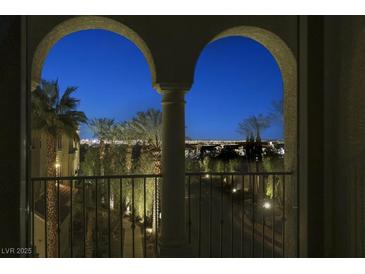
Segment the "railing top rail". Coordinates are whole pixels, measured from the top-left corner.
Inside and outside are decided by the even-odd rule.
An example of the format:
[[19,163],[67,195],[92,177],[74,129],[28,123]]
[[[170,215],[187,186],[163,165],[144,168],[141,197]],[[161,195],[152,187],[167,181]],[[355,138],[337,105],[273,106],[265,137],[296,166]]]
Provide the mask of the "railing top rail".
[[186,172],[185,174],[190,176],[209,175],[215,176],[224,175],[266,175],[291,175],[294,173],[290,171],[283,171],[281,172]]
[[32,181],[36,181],[63,180],[85,180],[90,179],[88,180],[103,179],[118,179],[139,178],[151,178],[162,177],[162,175],[160,174],[127,174],[123,175],[113,175],[93,176],[71,176],[51,177],[35,177],[31,178]]
[[[123,175],[114,175],[92,176],[72,176],[50,177],[34,177],[30,179],[33,181],[41,181],[60,180],[58,181],[67,180],[84,180],[107,179],[113,179],[144,178],[158,178],[162,177],[162,174],[125,174]],[[291,175],[294,173],[286,170],[281,172],[186,172],[185,174],[188,176],[200,176],[209,175],[213,176],[230,175],[246,176],[253,175]]]

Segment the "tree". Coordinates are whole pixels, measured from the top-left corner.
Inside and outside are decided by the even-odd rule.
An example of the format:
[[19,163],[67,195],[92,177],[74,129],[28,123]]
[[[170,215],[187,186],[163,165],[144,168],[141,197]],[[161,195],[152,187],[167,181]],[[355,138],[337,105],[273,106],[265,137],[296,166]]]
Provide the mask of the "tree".
[[255,134],[256,138],[256,140],[260,140],[262,131],[270,127],[272,121],[272,117],[269,115],[258,114],[256,117],[256,115],[252,115],[240,122],[238,126],[238,133],[245,135],[247,139],[251,134]]
[[284,105],[283,100],[278,100],[280,101],[273,101],[271,107],[271,111],[270,115],[272,118],[272,120],[281,122],[282,123],[284,119]]
[[[78,129],[80,124],[87,123],[87,118],[83,111],[77,111],[79,100],[71,96],[78,89],[75,87],[68,87],[61,96],[59,88],[58,81],[52,81],[42,80],[41,82],[32,93],[31,99],[32,113],[31,117],[32,129],[39,130],[46,134],[47,158],[47,177],[56,177],[56,144],[57,136],[61,134],[66,134],[71,138],[78,137]],[[47,183],[47,204],[48,228],[47,232],[48,238],[47,244],[48,252],[50,257],[56,257],[57,253],[57,207],[56,203],[57,192],[55,183],[51,181]]]
[[129,128],[128,123],[124,121],[125,122],[121,122],[117,123],[113,129],[113,131],[112,135],[115,136],[116,140],[123,141],[125,142],[127,146],[125,159],[126,161],[125,165],[128,173],[131,173],[132,169],[133,155],[133,149],[132,147],[134,139],[134,134]]
[[[134,118],[126,124],[127,130],[132,137],[136,140],[141,140],[144,144],[145,152],[151,154],[154,164],[154,170],[155,174],[160,174],[161,170],[161,161],[162,127],[162,113],[158,110],[151,108],[146,111],[142,112],[138,112]],[[157,232],[156,223],[158,217],[159,201],[159,187],[157,183],[154,197],[158,197],[153,204],[153,231]]]
[[242,121],[238,124],[238,127],[237,132],[241,135],[246,138],[246,141],[248,141],[253,134],[254,130],[251,125],[252,124],[248,123],[247,119],[246,119]]
[[89,124],[89,126],[92,131],[94,135],[94,137],[98,138],[99,142],[99,149],[100,171],[100,175],[103,176],[104,174],[104,168],[105,146],[105,141],[109,141],[113,138],[111,133],[114,126],[114,119],[104,118],[94,118]]
[[[246,158],[248,162],[248,170],[254,170],[259,171],[259,164],[262,160],[262,152],[261,135],[262,131],[268,128],[271,124],[272,120],[272,115],[267,115],[260,114],[256,115],[252,115],[240,122],[238,126],[238,133],[246,135],[246,140],[250,140],[246,144]],[[253,186],[259,190],[260,179],[257,175]],[[256,136],[256,142],[254,142],[254,133]]]
[[161,159],[162,129],[162,113],[158,110],[151,108],[146,111],[142,112],[138,112],[134,118],[131,121],[127,122],[126,126],[130,136],[137,140],[142,140],[147,152],[153,156],[155,166],[154,171],[158,175],[161,171]]

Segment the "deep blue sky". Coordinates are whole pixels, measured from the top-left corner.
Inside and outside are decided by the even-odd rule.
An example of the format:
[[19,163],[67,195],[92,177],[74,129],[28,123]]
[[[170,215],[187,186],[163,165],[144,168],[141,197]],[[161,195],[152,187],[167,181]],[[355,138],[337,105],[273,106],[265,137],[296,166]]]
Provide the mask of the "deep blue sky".
[[[236,131],[239,121],[253,114],[268,113],[272,101],[281,99],[283,95],[283,87],[280,71],[272,55],[260,44],[250,39],[241,37],[231,37],[218,40],[206,46],[197,63],[195,74],[195,81],[192,88],[186,96],[186,117],[187,135],[194,139],[241,139]],[[63,38],[52,48],[45,62],[42,73],[42,78],[50,80],[58,79],[62,91],[67,86],[78,86],[78,91],[73,95],[81,100],[79,109],[85,112],[88,118],[101,117],[115,118],[117,120],[126,120],[132,118],[137,111],[142,111],[152,107],[160,109],[160,96],[152,87],[149,69],[142,53],[133,43],[123,37],[108,31],[98,30],[90,30],[74,33]],[[263,138],[281,139],[283,135],[282,125],[275,124],[261,134]],[[82,126],[81,131],[81,138],[88,138],[93,136],[86,126]]]

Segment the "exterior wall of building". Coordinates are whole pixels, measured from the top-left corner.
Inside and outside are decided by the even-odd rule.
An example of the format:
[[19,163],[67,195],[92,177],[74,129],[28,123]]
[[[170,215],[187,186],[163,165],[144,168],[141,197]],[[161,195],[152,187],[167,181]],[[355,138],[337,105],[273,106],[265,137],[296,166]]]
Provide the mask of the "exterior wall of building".
[[325,177],[325,198],[324,203],[326,256],[343,257],[365,257],[365,251],[365,144],[364,140],[365,132],[365,79],[364,75],[365,67],[365,16],[325,16],[325,46],[324,65],[325,69],[324,80],[324,130],[323,151],[325,159],[324,171]]
[[[57,176],[74,176],[77,174],[79,167],[79,142],[77,138],[71,138],[65,134],[62,134],[61,142],[56,141],[56,163],[57,165],[56,170]],[[37,130],[33,130],[31,135],[32,135],[31,167],[32,177],[40,177],[47,176],[47,155],[46,136],[44,132]],[[34,239],[37,253],[40,258],[45,257],[45,226],[43,217],[36,213],[34,215]],[[61,257],[70,257],[70,215],[67,215],[61,225],[61,233],[60,237],[61,243]],[[42,196],[44,192],[44,183],[38,183],[34,185],[34,197],[35,201],[39,200]]]
[[[59,147],[56,141],[56,151],[57,149],[56,158],[56,170],[57,176],[73,176],[77,175],[80,165],[79,161],[80,147],[79,142],[77,138],[73,139],[65,134],[62,134],[62,141]],[[47,177],[47,158],[46,135],[42,132],[38,130],[33,130],[31,136],[32,141],[31,160],[31,177]],[[34,190],[35,199],[39,198],[42,194],[44,190],[43,189],[42,184],[36,184]]]
[[[63,176],[75,176],[79,168],[79,141],[70,137],[69,138],[66,134],[62,134],[62,142],[60,147],[56,143],[56,162],[55,164],[59,165],[59,169],[57,166],[57,171],[58,175]],[[31,177],[40,177],[47,176],[47,157],[46,138],[45,134],[37,130],[33,130],[31,135],[32,135],[32,145],[31,172]]]

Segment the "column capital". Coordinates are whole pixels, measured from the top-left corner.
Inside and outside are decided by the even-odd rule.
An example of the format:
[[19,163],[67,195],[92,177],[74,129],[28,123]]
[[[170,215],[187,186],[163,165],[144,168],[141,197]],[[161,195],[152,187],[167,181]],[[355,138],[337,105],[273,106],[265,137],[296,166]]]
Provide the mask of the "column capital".
[[178,83],[159,83],[154,86],[157,91],[162,95],[162,104],[171,104],[181,103],[185,104],[185,99],[184,101],[185,93],[190,89],[191,85],[192,84]]
[[192,83],[172,83],[168,82],[170,83],[155,83],[153,86],[159,93],[163,95],[167,93],[176,92],[183,92],[185,93],[191,89]]

